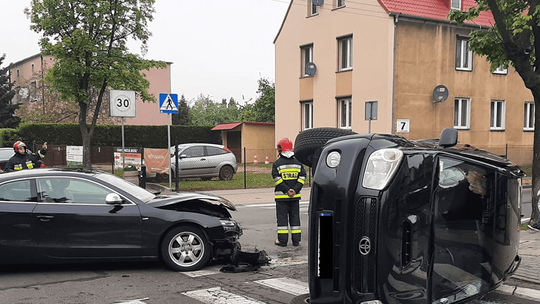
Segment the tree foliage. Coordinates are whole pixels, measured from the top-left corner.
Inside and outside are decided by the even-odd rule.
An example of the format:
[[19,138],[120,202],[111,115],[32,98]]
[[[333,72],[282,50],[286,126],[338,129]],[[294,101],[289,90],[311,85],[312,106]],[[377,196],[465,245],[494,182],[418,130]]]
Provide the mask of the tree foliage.
[[15,92],[13,89],[13,83],[10,82],[9,73],[9,68],[7,67],[3,68],[2,65],[5,58],[5,54],[0,56],[0,128],[15,128],[20,124],[20,119],[14,115],[18,107],[17,105],[12,105],[11,101],[15,94]]
[[179,101],[178,110],[179,110],[178,114],[172,114],[172,124],[175,125],[189,125],[189,107],[186,100],[184,95],[181,95],[181,97]]
[[[148,93],[149,83],[142,72],[154,67],[165,67],[165,62],[149,61],[129,52],[127,46],[128,39],[133,39],[141,42],[143,54],[147,51],[147,41],[151,34],[148,29],[148,22],[153,20],[154,0],[141,0],[137,1],[125,0],[109,1],[101,0],[32,0],[30,9],[25,11],[31,22],[31,29],[43,36],[40,42],[43,55],[50,55],[56,58],[57,62],[48,72],[45,78],[53,90],[58,92],[60,100],[73,101],[79,105],[79,124],[83,140],[83,166],[91,169],[90,152],[91,140],[107,88],[136,91],[143,101],[155,101],[153,96]],[[92,117],[88,117],[89,106],[93,106]],[[93,92],[97,92],[96,102],[92,104]]]
[[219,103],[214,102],[210,97],[200,94],[195,101],[189,112],[190,124],[196,126],[211,126],[223,123],[237,122],[240,121],[241,115],[241,109],[238,108],[236,104],[229,105],[226,100]]
[[[508,67],[509,65],[513,66],[522,79],[525,85],[531,92],[534,98],[535,110],[535,122],[540,121],[540,61],[535,51],[540,50],[540,1],[506,0],[475,0],[478,5],[466,11],[452,10],[449,15],[450,19],[461,24],[466,20],[474,20],[481,12],[488,11],[492,12],[495,24],[486,30],[482,29],[471,32],[470,49],[477,54],[485,56],[490,63],[492,71],[501,66]],[[530,224],[540,229],[538,206],[538,202],[540,190],[540,128],[535,127],[534,133],[532,179],[532,212]]]
[[257,92],[259,96],[254,104],[248,104],[244,107],[242,115],[242,121],[263,122],[275,122],[275,84],[267,79],[262,78],[258,80],[258,88]]

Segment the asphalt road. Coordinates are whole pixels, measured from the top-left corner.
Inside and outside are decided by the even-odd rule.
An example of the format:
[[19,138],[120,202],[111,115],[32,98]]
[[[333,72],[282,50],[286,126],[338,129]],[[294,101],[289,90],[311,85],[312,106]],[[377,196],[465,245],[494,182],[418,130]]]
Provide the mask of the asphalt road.
[[[273,245],[276,236],[275,225],[275,209],[272,204],[241,205],[233,215],[244,228],[244,234],[240,240],[244,251],[265,250],[272,259],[270,266],[261,267],[257,272],[233,273],[219,272],[225,263],[215,263],[199,271],[188,273],[172,272],[157,262],[148,262],[101,264],[31,266],[10,266],[0,268],[0,303],[21,304],[113,303],[132,304],[195,303],[283,304],[288,303],[297,295],[307,293],[307,246],[304,241],[299,247],[290,246],[283,248]],[[470,302],[476,304],[509,304],[513,303],[528,304],[538,303],[520,298],[493,293],[484,299]],[[307,202],[301,204],[302,227],[305,241],[307,238]]]

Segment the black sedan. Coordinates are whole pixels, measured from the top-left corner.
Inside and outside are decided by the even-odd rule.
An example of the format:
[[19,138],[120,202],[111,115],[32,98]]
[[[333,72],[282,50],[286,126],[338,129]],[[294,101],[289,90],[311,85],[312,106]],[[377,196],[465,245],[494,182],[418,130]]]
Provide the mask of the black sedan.
[[175,271],[189,271],[202,268],[212,259],[229,258],[233,250],[239,246],[237,241],[242,232],[237,222],[232,219],[229,210],[235,210],[234,205],[223,198],[195,193],[154,194],[142,188],[106,172],[51,168],[0,173],[0,264],[14,264],[80,261],[108,261],[150,259],[160,259]]

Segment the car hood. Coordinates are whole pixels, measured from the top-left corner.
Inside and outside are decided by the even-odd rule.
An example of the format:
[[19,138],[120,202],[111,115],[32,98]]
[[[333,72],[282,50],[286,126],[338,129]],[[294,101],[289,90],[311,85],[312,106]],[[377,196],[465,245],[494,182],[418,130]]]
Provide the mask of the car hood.
[[158,208],[179,204],[180,205],[184,203],[189,204],[198,201],[198,202],[211,204],[221,206],[233,211],[237,211],[235,205],[230,201],[222,197],[207,194],[192,192],[180,192],[178,193],[164,194],[160,194],[155,197],[152,201],[148,202],[148,205]]

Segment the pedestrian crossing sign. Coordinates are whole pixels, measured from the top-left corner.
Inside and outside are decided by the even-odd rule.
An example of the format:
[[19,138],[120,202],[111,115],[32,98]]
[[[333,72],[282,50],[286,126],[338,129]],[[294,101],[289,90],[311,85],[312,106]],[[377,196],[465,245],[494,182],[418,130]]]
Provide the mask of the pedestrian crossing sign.
[[160,93],[159,98],[159,107],[160,113],[169,113],[176,114],[179,112],[178,107],[178,94],[166,93]]

